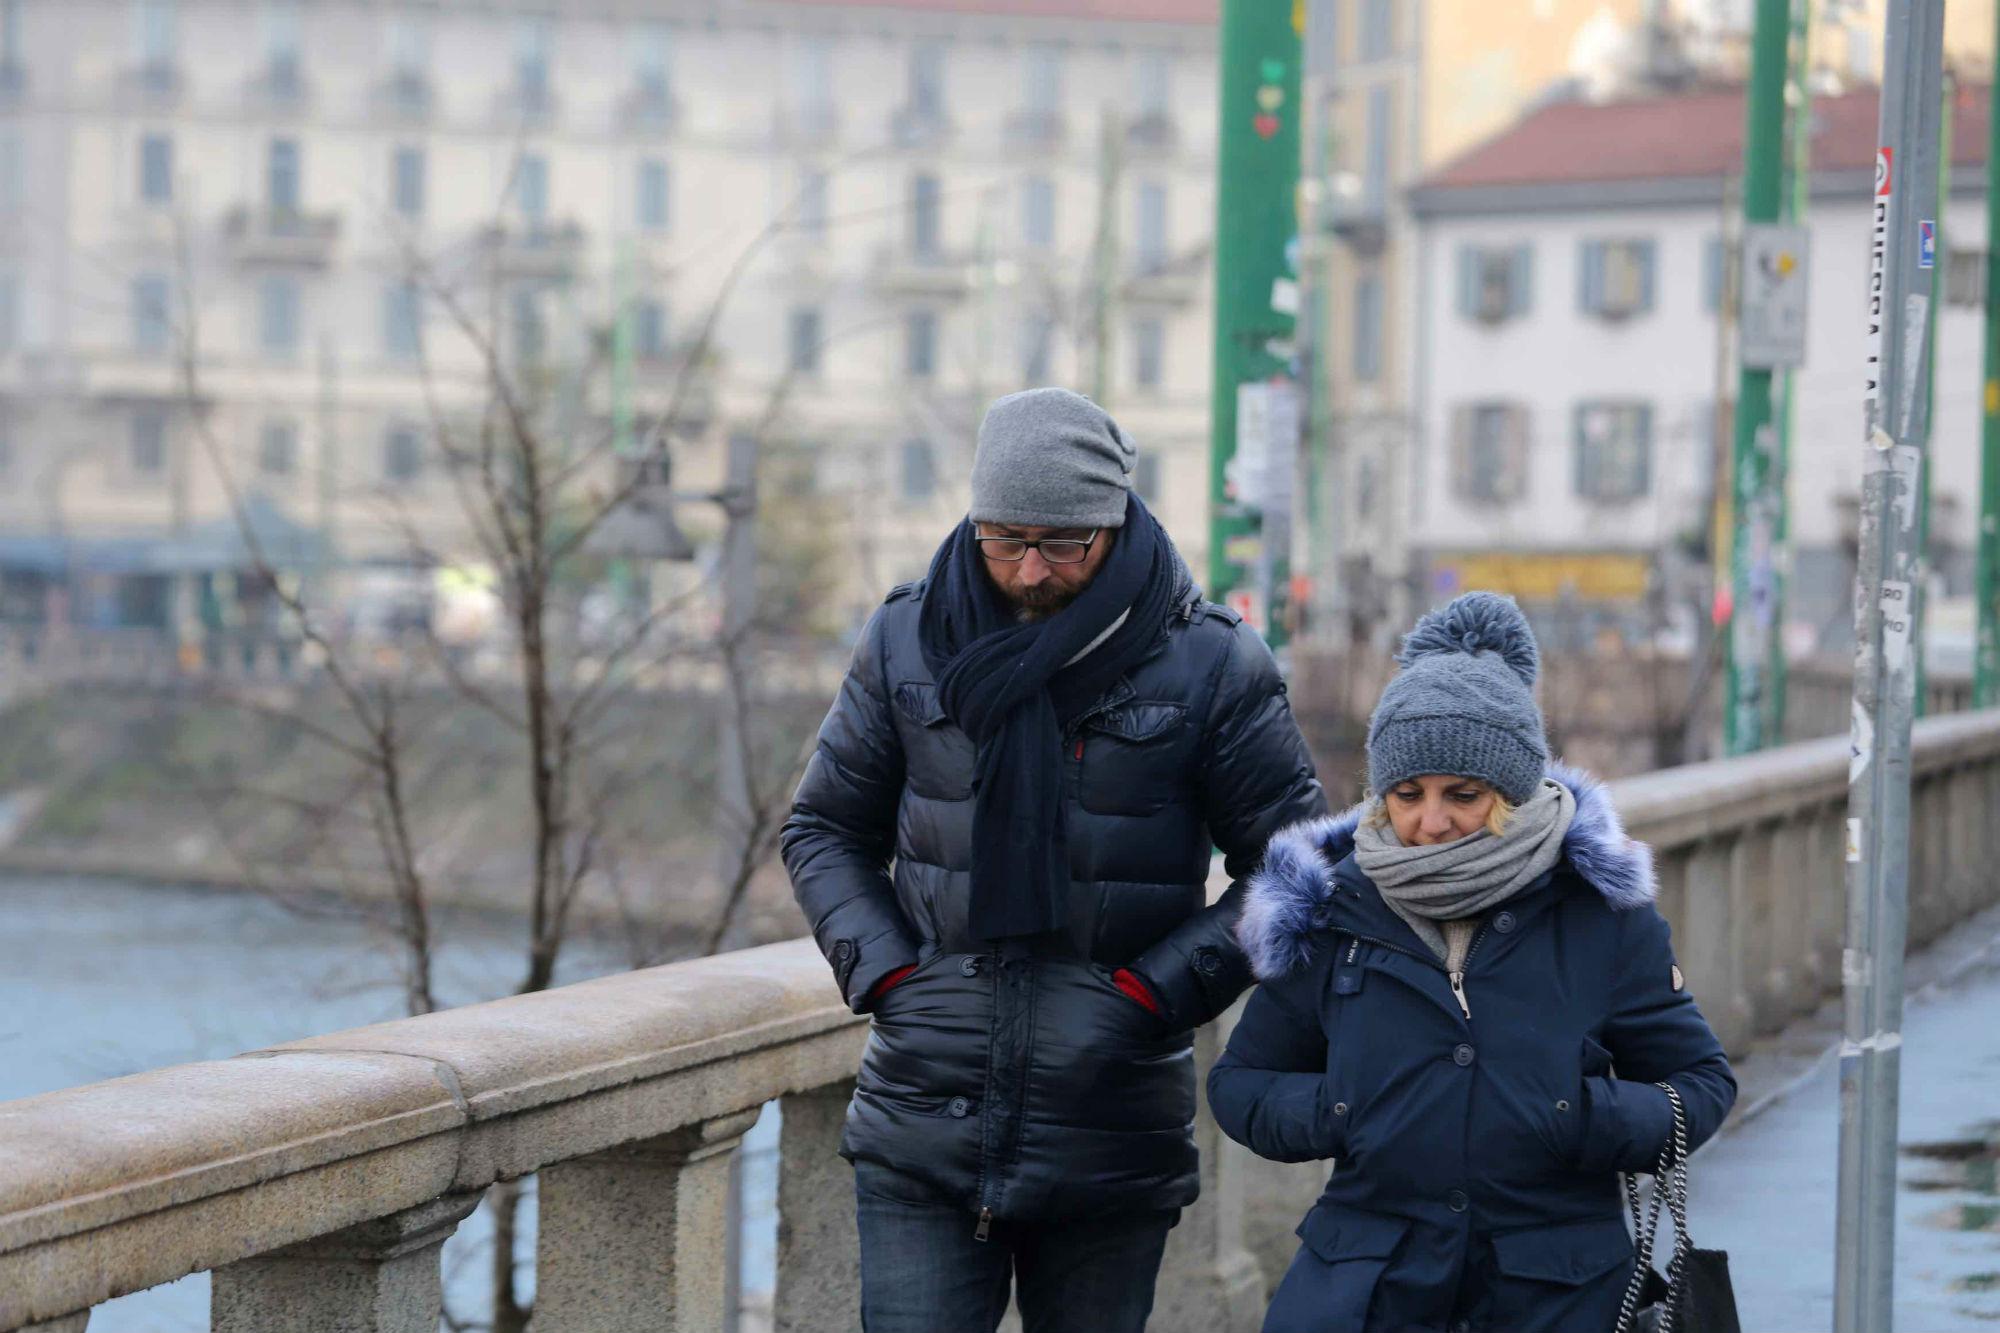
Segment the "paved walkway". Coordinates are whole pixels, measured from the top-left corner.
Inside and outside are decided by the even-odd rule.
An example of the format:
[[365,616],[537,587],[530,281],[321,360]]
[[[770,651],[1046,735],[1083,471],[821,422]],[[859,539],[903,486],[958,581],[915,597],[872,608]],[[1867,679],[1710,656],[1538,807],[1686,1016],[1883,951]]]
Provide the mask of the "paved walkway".
[[[1911,965],[1913,992],[1906,1003],[1899,1138],[1904,1150],[1898,1206],[1895,1333],[2000,1330],[2000,1186],[1996,1186],[1995,1155],[2000,1152],[2000,917],[1989,911]],[[1692,1230],[1700,1245],[1728,1249],[1745,1333],[1787,1333],[1831,1329],[1838,1130],[1838,1069],[1831,1055],[1810,1061],[1787,1090],[1770,1088],[1771,1070],[1783,1070],[1804,1039],[1823,1051],[1831,1011],[1822,1011],[1818,1027],[1788,1038],[1792,1051],[1746,1061],[1746,1094],[1753,1111],[1696,1157],[1692,1167]]]

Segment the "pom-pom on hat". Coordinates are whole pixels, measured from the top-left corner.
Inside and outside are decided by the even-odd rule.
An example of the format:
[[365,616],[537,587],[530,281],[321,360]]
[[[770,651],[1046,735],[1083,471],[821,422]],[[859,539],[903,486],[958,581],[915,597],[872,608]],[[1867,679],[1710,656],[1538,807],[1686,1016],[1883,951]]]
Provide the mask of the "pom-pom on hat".
[[1367,745],[1370,787],[1378,796],[1413,776],[1445,774],[1481,779],[1517,806],[1532,797],[1549,763],[1543,723],[1531,691],[1539,669],[1539,651],[1530,625],[1511,597],[1475,590],[1424,616],[1406,637],[1397,659],[1404,669],[1388,684],[1371,718]]

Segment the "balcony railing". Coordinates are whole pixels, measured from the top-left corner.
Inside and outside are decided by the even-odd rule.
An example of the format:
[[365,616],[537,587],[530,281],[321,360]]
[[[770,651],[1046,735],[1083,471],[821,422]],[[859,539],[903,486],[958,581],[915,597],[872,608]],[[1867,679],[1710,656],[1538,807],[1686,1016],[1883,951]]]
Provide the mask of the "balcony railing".
[[271,208],[267,206],[239,206],[226,215],[223,231],[230,251],[238,262],[264,264],[321,267],[330,262],[341,233],[341,220],[337,214]]

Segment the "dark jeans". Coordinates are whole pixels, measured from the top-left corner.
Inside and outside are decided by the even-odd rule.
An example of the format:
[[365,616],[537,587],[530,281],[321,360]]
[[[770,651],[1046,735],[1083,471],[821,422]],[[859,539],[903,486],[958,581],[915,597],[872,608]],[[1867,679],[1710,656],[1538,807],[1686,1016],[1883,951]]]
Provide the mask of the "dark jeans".
[[921,1182],[876,1164],[857,1162],[856,1173],[863,1329],[868,1333],[992,1333],[1006,1311],[1011,1278],[1025,1333],[1142,1333],[1150,1311],[1167,1233],[1178,1222],[1179,1210],[1144,1210],[1095,1215],[1070,1221],[992,1222],[988,1240],[975,1239],[976,1217],[961,1204],[940,1198]]

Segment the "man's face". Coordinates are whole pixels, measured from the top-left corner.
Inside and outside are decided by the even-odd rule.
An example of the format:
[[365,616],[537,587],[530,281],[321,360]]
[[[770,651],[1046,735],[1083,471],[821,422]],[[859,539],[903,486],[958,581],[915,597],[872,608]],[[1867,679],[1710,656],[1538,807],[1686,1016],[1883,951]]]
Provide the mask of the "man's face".
[[976,524],[978,536],[1015,538],[1029,541],[1050,540],[1091,541],[1087,554],[1080,563],[1051,563],[1038,547],[1030,547],[1018,561],[1004,561],[985,553],[990,547],[981,545],[987,574],[1024,623],[1044,620],[1058,613],[1086,589],[1108,557],[1116,536],[1116,529],[1060,528],[984,523]]

